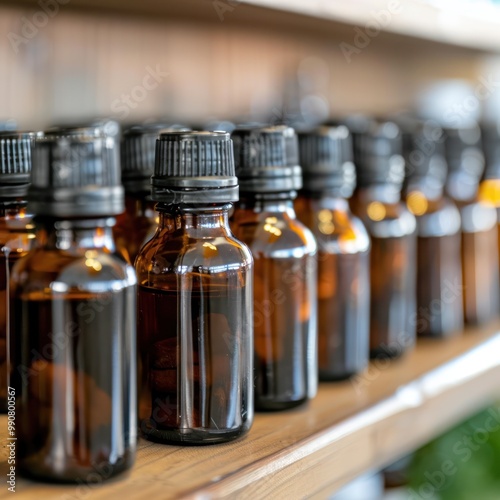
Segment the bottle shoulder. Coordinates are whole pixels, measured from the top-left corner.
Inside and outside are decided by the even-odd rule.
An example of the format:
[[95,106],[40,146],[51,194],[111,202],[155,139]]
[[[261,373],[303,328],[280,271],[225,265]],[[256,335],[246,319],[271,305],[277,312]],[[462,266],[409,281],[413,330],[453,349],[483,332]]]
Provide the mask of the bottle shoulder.
[[77,251],[53,250],[37,246],[17,261],[12,270],[12,280],[17,286],[31,290],[50,288],[54,291],[64,292],[74,289],[90,291],[96,293],[103,291],[115,291],[137,284],[134,270],[119,254],[103,249],[81,249]]
[[225,272],[237,269],[243,269],[252,267],[253,259],[250,250],[246,244],[239,240],[229,231],[219,231],[213,234],[195,238],[185,234],[169,232],[165,229],[159,229],[149,241],[144,245],[136,259],[135,266],[139,278],[144,275],[152,272],[156,274],[197,272],[206,273]]
[[286,213],[279,212],[275,213],[261,213],[247,220],[235,217],[231,226],[234,234],[248,245],[254,255],[275,258],[286,258],[295,257],[299,258],[308,255],[314,255],[317,250],[317,243],[313,232],[304,224],[296,218]]
[[496,226],[498,218],[496,209],[492,206],[477,201],[465,204],[459,207],[462,224],[462,231],[466,233],[472,233],[489,231]]
[[431,237],[450,236],[460,232],[461,224],[461,218],[459,209],[454,202],[447,198],[442,198],[434,202],[430,203],[426,211],[420,215],[416,214],[417,226],[417,232],[420,237]]
[[378,238],[397,238],[412,235],[416,233],[417,224],[415,216],[410,212],[403,201],[390,203],[376,200],[373,200],[367,203],[355,203],[352,210],[360,217],[371,236]]

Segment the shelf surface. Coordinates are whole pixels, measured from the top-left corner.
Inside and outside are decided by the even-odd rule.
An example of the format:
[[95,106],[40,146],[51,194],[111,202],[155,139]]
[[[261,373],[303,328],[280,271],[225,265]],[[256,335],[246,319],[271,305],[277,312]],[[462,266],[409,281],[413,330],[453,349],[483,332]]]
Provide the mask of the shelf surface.
[[[422,340],[414,351],[399,361],[377,361],[359,378],[336,384],[321,384],[318,396],[306,407],[285,412],[256,415],[254,426],[245,438],[228,444],[203,447],[183,447],[160,445],[140,440],[136,466],[131,471],[102,485],[63,486],[39,484],[17,478],[16,495],[17,499],[80,498],[92,499],[121,498],[147,499],[156,498],[264,498],[303,497],[324,498],[359,474],[387,465],[500,397],[500,323],[480,329],[469,329],[463,335],[444,341]],[[6,416],[0,418],[1,459],[0,472],[4,478],[7,470],[7,433]],[[0,498],[8,498],[7,484],[3,482]]]

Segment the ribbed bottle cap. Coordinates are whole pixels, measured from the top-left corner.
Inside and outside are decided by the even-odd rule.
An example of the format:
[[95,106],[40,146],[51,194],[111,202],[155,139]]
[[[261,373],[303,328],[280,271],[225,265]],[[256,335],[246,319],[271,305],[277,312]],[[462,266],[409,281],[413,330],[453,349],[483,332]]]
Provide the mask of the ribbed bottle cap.
[[352,159],[352,145],[350,132],[345,125],[337,126],[323,126],[312,130],[299,133],[300,158],[303,174],[304,189],[311,192],[319,192],[334,191],[346,198],[351,196],[356,184],[356,176],[355,169]]
[[376,184],[390,184],[401,188],[404,178],[404,160],[402,154],[402,136],[401,131],[397,124],[389,121],[383,122],[368,119],[353,123],[347,124],[351,131],[353,139],[353,148],[357,179],[357,186],[364,187]]
[[500,122],[497,123],[483,124],[481,128],[482,143],[482,147],[485,159],[485,165],[484,179],[500,179]]
[[31,150],[36,134],[31,132],[0,132],[0,198],[25,198],[28,190],[32,165]]
[[154,173],[155,159],[156,140],[160,132],[181,131],[190,131],[187,127],[180,125],[170,125],[162,123],[150,123],[152,124],[132,125],[128,127],[123,131],[121,145],[121,154],[122,182],[125,188],[126,192],[135,193],[150,193],[151,189],[151,177]]
[[124,201],[123,188],[120,182],[120,171],[118,153],[114,137],[106,136],[99,127],[93,128],[88,127],[59,130],[52,129],[42,137],[36,139],[33,155],[32,181],[28,193],[29,206],[33,214],[58,217],[117,216],[124,211]]
[[290,127],[281,125],[279,126],[237,128],[233,131],[232,136],[234,142],[236,173],[239,179],[241,192],[256,193],[264,193],[294,191],[300,188],[302,184],[301,175],[301,169],[298,163],[298,146],[296,132]]
[[407,184],[413,180],[425,178],[430,180],[434,184],[443,186],[446,180],[448,168],[445,156],[445,135],[443,129],[433,122],[422,122],[416,121],[411,126],[403,129],[403,146],[405,162],[405,175]]
[[229,133],[221,132],[195,131],[188,132],[179,131],[160,133],[156,143],[155,170],[151,179],[152,189],[151,197],[154,201],[173,204],[184,203],[188,204],[226,202],[233,202],[238,200],[238,180],[235,175],[233,151],[232,142]]

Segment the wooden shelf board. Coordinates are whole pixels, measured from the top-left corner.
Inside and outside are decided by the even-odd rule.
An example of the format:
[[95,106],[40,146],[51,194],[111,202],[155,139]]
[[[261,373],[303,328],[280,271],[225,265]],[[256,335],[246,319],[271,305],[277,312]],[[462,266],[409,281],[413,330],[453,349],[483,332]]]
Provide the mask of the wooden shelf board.
[[[374,363],[360,378],[336,384],[321,384],[318,395],[308,406],[285,412],[256,415],[255,422],[248,436],[233,443],[204,447],[183,447],[160,445],[140,440],[137,462],[133,470],[100,486],[63,486],[39,484],[18,478],[16,499],[77,498],[84,493],[85,499],[126,498],[232,498],[242,494],[244,498],[326,496],[360,474],[383,466],[421,445],[451,426],[496,400],[500,395],[500,322],[481,329],[469,329],[463,335],[444,341],[421,340],[414,351],[399,361]],[[0,417],[0,440],[6,445],[6,416]],[[5,445],[2,449],[1,475],[7,472]],[[0,498],[7,498],[9,493],[5,484],[0,491]]]
[[[418,44],[427,41],[476,50],[495,52],[500,51],[500,6],[481,5],[464,2],[432,2],[428,0],[272,0],[185,0],[181,2],[174,0],[142,0],[138,2],[131,0],[72,0],[68,4],[61,5],[61,11],[79,9],[107,12],[112,15],[121,14],[193,21],[201,20],[214,23],[242,23],[258,28],[264,26],[307,31],[333,35],[353,45],[355,33],[352,26],[364,27],[369,23],[378,23],[382,35],[369,35],[369,41],[374,37],[396,34],[401,41],[401,36]],[[26,6],[35,10],[41,10],[37,0],[0,0],[0,4],[20,6]],[[388,12],[390,6],[395,13]],[[397,5],[395,12],[392,5]]]

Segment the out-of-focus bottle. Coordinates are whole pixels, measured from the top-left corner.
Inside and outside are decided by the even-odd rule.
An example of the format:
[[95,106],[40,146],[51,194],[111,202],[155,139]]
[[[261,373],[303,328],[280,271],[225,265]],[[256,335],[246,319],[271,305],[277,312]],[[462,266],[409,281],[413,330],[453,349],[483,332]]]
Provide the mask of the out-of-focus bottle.
[[34,242],[35,234],[32,216],[26,209],[26,197],[30,179],[31,165],[31,146],[36,134],[19,132],[0,132],[0,289],[0,411],[7,411],[7,389],[9,384],[11,367],[8,358],[10,347],[10,337],[8,332],[10,324],[10,313],[9,309],[10,297],[9,281],[12,268],[16,261],[28,252]]
[[160,134],[156,147],[155,173],[152,179],[152,196],[160,216],[159,227],[152,239],[144,246],[136,260],[136,270],[139,282],[138,330],[140,399],[139,412],[141,433],[148,439],[161,442],[193,444],[217,443],[234,439],[248,432],[253,419],[252,360],[253,347],[252,300],[252,257],[248,248],[230,233],[228,221],[228,210],[238,198],[238,182],[235,176],[232,143],[227,132],[173,132]]
[[404,178],[404,161],[402,155],[402,136],[399,128],[394,122],[378,122],[370,120],[349,123],[353,134],[354,158],[357,176],[357,187],[351,202],[352,211],[362,219],[371,237],[372,244],[371,259],[370,349],[372,357],[397,357],[410,349],[415,344],[416,332],[415,316],[416,306],[416,219],[401,200],[401,191]]
[[154,202],[150,199],[151,185],[150,180],[154,170],[155,144],[159,131],[164,127],[153,125],[146,125],[142,126],[132,126],[124,130],[122,136],[121,153],[122,182],[125,189],[125,212],[117,217],[117,222],[113,229],[117,248],[129,262],[133,263],[141,247],[153,234],[157,226],[157,214],[154,209]]
[[160,131],[189,130],[181,125],[170,125],[158,123],[147,124],[130,126],[123,131],[121,142],[121,156],[122,182],[125,189],[125,212],[117,217],[117,222],[113,229],[117,248],[129,262],[133,263],[142,246],[152,237],[158,225],[158,213],[154,210],[155,203],[151,198],[151,177],[154,172],[155,150],[156,140]]
[[409,210],[415,215],[417,223],[417,309],[415,318],[418,335],[438,337],[445,337],[458,332],[463,328],[463,313],[460,214],[454,202],[444,195],[444,188],[447,172],[444,145],[445,137],[441,128],[428,122],[424,123],[413,122],[404,133],[404,152],[406,167],[406,176],[404,188],[404,197]]
[[321,380],[335,380],[347,378],[361,371],[367,366],[369,357],[370,284],[369,273],[370,263],[369,259],[370,241],[367,231],[360,220],[351,213],[348,200],[352,195],[356,182],[355,168],[352,162],[352,145],[349,130],[343,124],[335,127],[322,127],[299,134],[300,162],[303,169],[303,187],[295,203],[298,218],[310,228],[318,242],[318,353],[319,375]]
[[495,123],[483,123],[481,129],[482,147],[485,159],[485,170],[482,182],[480,183],[478,197],[478,201],[496,208],[497,212],[497,226],[498,238],[499,258],[500,256],[500,122]]
[[[493,206],[478,199],[479,185],[484,172],[485,162],[481,147],[481,130],[477,126],[463,129],[446,129],[446,154],[449,170],[446,186],[446,191],[459,207],[462,225],[462,261],[464,312],[465,323],[482,324],[489,321],[498,315],[500,306],[499,297],[499,280],[497,212]],[[488,185],[484,185],[483,198],[486,199]]]
[[279,410],[294,407],[315,396],[317,388],[317,355],[316,242],[309,229],[297,220],[293,205],[293,200],[302,183],[298,158],[297,139],[294,129],[284,126],[234,129],[232,136],[235,146],[236,173],[240,184],[240,202],[236,205],[232,221],[232,228],[236,236],[250,246],[254,259],[254,329],[255,405],[257,410]]
[[113,217],[123,211],[123,189],[120,184],[118,152],[113,138],[104,136],[100,129],[55,130],[37,139],[33,152],[32,182],[28,193],[29,207],[35,215],[36,233],[35,246],[15,264],[12,272],[11,335],[14,347],[12,385],[16,400],[16,464],[23,474],[35,478],[60,482],[86,482],[92,474],[103,480],[131,467],[134,461],[137,435],[136,406],[136,280],[134,270],[116,253],[112,233]]

